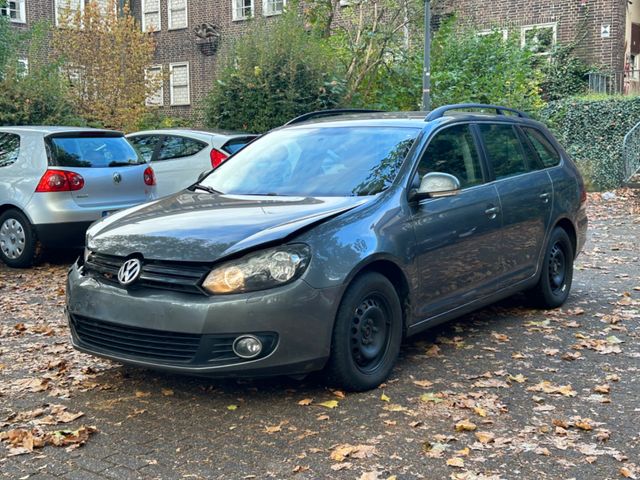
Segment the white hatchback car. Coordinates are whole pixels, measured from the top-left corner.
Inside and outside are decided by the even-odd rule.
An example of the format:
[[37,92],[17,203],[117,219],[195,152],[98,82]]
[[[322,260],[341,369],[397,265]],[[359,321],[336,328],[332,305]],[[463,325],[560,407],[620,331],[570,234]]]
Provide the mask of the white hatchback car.
[[0,127],[0,259],[11,267],[28,267],[36,260],[42,247],[80,247],[84,245],[85,233],[90,224],[114,211],[137,205],[156,198],[154,171],[137,153],[125,139],[121,132],[85,128],[33,126],[29,127]]
[[157,192],[159,197],[170,195],[186,188],[196,182],[201,173],[215,168],[258,136],[251,134],[220,132],[213,132],[179,129],[163,129],[137,132],[125,136],[144,159],[151,164],[157,176],[158,188]]

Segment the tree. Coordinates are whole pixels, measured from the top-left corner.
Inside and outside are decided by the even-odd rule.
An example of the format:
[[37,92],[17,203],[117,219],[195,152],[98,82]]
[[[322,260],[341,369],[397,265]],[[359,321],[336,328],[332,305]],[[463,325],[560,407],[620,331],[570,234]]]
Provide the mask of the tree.
[[432,99],[434,106],[464,102],[497,103],[529,111],[535,111],[543,105],[540,95],[540,85],[541,74],[534,66],[534,54],[527,49],[521,48],[517,38],[504,39],[501,32],[497,31],[488,35],[480,35],[472,29],[457,26],[454,18],[443,23],[434,36],[432,46]]
[[52,44],[56,57],[63,63],[76,111],[90,123],[130,131],[134,129],[146,113],[145,100],[160,88],[161,77],[144,73],[153,62],[155,42],[149,34],[142,32],[126,5],[122,14],[118,15],[117,0],[109,0],[105,10],[94,2],[87,3],[83,12],[64,12],[59,22],[59,28],[53,34]]
[[340,104],[344,83],[337,79],[337,65],[333,53],[318,36],[305,30],[301,18],[293,11],[289,11],[279,18],[268,22],[264,20],[254,20],[250,31],[236,41],[223,55],[221,68],[205,106],[205,121],[209,126],[228,129],[262,132],[278,126],[299,115],[310,111],[332,108]]

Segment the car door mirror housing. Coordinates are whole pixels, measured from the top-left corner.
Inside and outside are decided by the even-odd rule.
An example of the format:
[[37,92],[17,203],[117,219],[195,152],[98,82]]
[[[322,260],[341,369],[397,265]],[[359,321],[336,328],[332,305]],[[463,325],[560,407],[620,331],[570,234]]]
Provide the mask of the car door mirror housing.
[[422,179],[419,187],[413,195],[414,199],[434,198],[457,195],[461,188],[460,182],[457,177],[450,174],[439,172],[426,173]]

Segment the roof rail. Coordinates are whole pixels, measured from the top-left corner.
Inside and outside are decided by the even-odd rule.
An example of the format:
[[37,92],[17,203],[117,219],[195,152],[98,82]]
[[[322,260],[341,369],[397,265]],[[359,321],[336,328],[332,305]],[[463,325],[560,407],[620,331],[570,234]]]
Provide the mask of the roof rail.
[[363,109],[330,109],[318,111],[310,112],[297,117],[285,123],[285,126],[294,124],[309,120],[313,118],[318,118],[328,116],[340,115],[356,113],[377,113],[382,112],[381,110]]
[[482,109],[495,110],[497,115],[505,115],[505,112],[515,113],[519,118],[531,118],[525,113],[518,110],[506,107],[488,104],[472,103],[462,103],[458,104],[446,105],[435,109],[426,116],[425,121],[431,121],[443,117],[445,113],[452,110],[473,109]]

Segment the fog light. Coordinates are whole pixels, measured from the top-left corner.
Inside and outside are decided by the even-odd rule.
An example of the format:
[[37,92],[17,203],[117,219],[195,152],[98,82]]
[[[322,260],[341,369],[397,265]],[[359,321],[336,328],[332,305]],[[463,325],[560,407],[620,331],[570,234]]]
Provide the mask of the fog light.
[[234,342],[232,347],[235,354],[242,358],[249,359],[254,358],[259,355],[262,351],[263,347],[262,343],[257,337],[249,335],[244,335],[237,338]]

